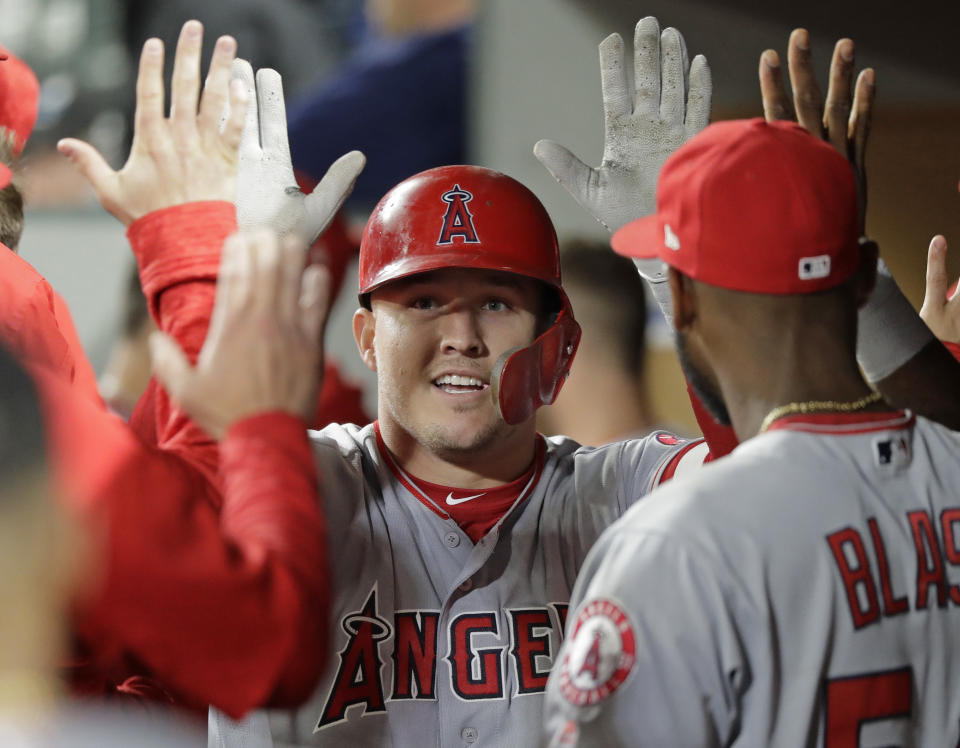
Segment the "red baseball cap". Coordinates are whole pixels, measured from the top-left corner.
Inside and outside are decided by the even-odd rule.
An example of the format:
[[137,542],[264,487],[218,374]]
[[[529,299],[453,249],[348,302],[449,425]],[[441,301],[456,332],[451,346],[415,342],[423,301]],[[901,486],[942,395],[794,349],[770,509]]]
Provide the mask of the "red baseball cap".
[[612,236],[612,248],[620,254],[641,259],[658,258],[690,277],[707,284],[739,291],[770,294],[808,293],[837,286],[853,273],[859,261],[859,221],[854,173],[847,160],[827,143],[812,136],[795,123],[757,119],[717,122],[693,138],[667,160],[659,176],[656,214],[626,224]]
[[39,92],[39,83],[36,75],[28,65],[8,50],[0,46],[0,125],[9,129],[15,135],[15,155],[20,153],[31,134],[38,114]]

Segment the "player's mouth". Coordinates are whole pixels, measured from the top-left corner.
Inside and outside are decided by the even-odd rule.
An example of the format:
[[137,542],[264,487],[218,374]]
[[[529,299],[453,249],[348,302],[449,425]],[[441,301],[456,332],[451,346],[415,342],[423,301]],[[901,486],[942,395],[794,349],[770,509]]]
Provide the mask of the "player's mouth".
[[433,380],[433,385],[443,391],[449,394],[466,394],[484,391],[489,388],[489,385],[476,377],[466,375],[450,374],[445,374]]

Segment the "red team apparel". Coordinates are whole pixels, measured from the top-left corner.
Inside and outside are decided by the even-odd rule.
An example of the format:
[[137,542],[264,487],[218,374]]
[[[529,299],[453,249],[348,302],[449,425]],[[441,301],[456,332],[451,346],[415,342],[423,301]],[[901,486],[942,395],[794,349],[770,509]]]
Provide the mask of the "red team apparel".
[[696,442],[681,442],[660,432],[643,439],[587,449],[566,438],[546,438],[543,466],[535,482],[476,544],[450,515],[442,516],[411,483],[398,475],[378,445],[375,428],[333,425],[312,434],[324,511],[330,531],[328,541],[333,584],[332,655],[310,701],[295,711],[277,711],[237,724],[211,713],[212,746],[463,745],[465,734],[490,745],[535,745],[540,737],[544,687],[562,638],[571,589],[586,553],[604,529],[653,488],[680,454],[690,454]]
[[[533,745],[540,737],[545,682],[561,639],[570,592],[586,552],[608,525],[682,463],[703,460],[702,441],[682,442],[664,433],[594,449],[584,448],[567,439],[547,439],[541,474],[524,498],[475,544],[453,519],[430,508],[397,477],[378,447],[374,424],[365,427],[333,425],[312,434],[323,510],[327,523],[333,599],[330,638],[302,655],[307,667],[324,668],[311,697],[299,710],[256,713],[242,723],[232,722],[215,710],[211,712],[211,745],[462,745],[466,736],[495,744]],[[173,334],[188,351],[197,349],[207,329],[220,257],[215,225],[227,234],[232,205],[201,202],[160,211],[131,238],[140,263],[142,283],[160,328]],[[180,443],[199,451],[201,465],[216,462],[197,428],[179,424],[172,432],[186,432]],[[166,433],[172,409],[164,391],[155,389],[158,433]],[[199,248],[194,239],[198,225],[210,233]]]
[[625,515],[600,541],[585,564],[572,599],[566,641],[548,691],[546,726],[553,745],[796,746],[851,748],[862,745],[956,746],[960,737],[960,664],[950,648],[960,637],[960,523],[960,435],[927,420],[898,412],[788,417],[737,448],[732,455],[658,491]]

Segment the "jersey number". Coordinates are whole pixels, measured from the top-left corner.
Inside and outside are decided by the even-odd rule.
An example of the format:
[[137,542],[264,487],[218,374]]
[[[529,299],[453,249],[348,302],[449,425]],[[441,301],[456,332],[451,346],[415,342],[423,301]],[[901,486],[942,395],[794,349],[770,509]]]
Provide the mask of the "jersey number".
[[824,748],[859,748],[859,735],[864,723],[897,718],[909,718],[912,707],[912,672],[910,666],[900,669],[829,679],[826,684],[825,703],[825,737]]

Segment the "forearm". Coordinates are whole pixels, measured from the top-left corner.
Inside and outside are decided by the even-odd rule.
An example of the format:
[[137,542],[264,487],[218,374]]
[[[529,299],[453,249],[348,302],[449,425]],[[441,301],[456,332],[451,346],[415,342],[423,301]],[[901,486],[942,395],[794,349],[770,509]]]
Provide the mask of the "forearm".
[[[159,329],[173,336],[191,360],[195,360],[206,336],[213,307],[222,244],[228,236],[236,231],[235,209],[231,203],[210,201],[190,203],[152,212],[131,224],[128,230],[128,237],[137,260],[142,284],[150,313]],[[218,455],[216,445],[212,438],[192,422],[180,408],[176,407],[162,388],[152,381],[147,393],[136,408],[131,424],[146,442],[176,453],[202,470],[211,481],[216,482]]]
[[890,404],[899,408],[909,408],[917,414],[940,423],[954,430],[960,430],[960,363],[940,341],[930,340],[920,351],[888,376],[872,383]]
[[77,629],[96,654],[120,651],[145,665],[152,675],[190,702],[211,703],[233,716],[268,703],[291,704],[307,696],[323,660],[326,637],[327,586],[324,525],[318,509],[316,474],[302,421],[282,414],[267,414],[238,423],[223,441],[225,495],[222,516],[210,505],[205,479],[184,462],[138,444],[132,434],[112,433],[113,469],[105,475],[100,469],[95,496],[84,496],[83,518],[106,530],[104,574],[94,596],[81,606]]

